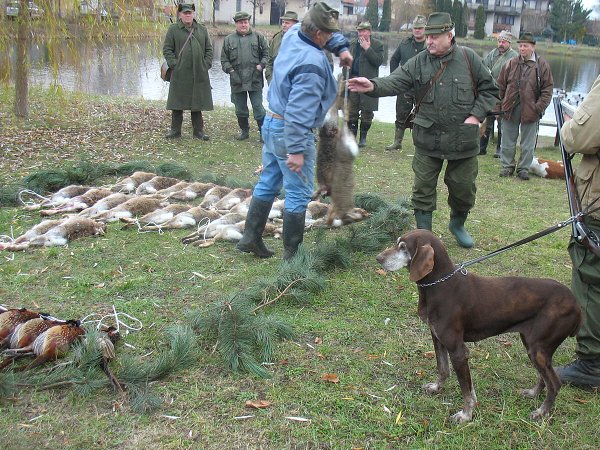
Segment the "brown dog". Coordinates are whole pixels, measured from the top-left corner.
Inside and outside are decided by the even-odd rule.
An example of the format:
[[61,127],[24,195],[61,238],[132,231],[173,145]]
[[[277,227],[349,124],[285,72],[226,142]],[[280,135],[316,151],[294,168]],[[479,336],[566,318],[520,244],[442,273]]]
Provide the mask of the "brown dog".
[[535,420],[550,415],[561,384],[552,366],[552,356],[559,345],[569,336],[575,335],[581,323],[581,310],[569,288],[553,280],[516,277],[486,277],[474,275],[454,265],[441,241],[428,230],[414,230],[398,238],[396,246],[385,250],[377,256],[377,260],[387,271],[396,271],[403,267],[408,267],[411,281],[417,282],[419,289],[418,315],[430,328],[437,360],[438,380],[423,386],[427,393],[438,393],[449,375],[448,354],[458,378],[464,400],[464,409],[452,416],[452,421],[463,422],[471,420],[474,407],[477,401],[468,364],[468,351],[464,342],[474,342],[506,332],[519,332],[530,359],[540,375],[535,388],[522,390],[522,394],[530,399],[537,396],[546,385],[547,395],[542,405],[530,415]]

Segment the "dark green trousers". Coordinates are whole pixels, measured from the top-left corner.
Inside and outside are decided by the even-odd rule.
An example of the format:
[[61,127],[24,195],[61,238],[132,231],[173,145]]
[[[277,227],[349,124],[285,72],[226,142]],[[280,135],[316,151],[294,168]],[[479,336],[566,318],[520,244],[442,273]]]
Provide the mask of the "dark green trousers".
[[349,114],[348,122],[358,122],[359,118],[362,124],[371,124],[373,120],[374,116],[374,112],[372,109],[361,104],[360,98],[360,94],[353,92],[349,92],[348,100],[349,100]]
[[[583,246],[571,239],[569,246],[569,253],[573,264],[571,289],[580,305],[584,318],[584,322],[577,335],[576,354],[582,359],[600,358],[600,259]],[[586,218],[586,225],[600,237],[600,221]]]
[[[464,213],[470,211],[475,204],[476,192],[475,180],[478,173],[478,160],[476,156],[455,160],[447,160],[444,176],[444,182],[448,188],[448,203],[452,211]],[[417,150],[413,158],[412,166],[414,174],[414,182],[412,194],[412,205],[414,209],[426,211],[434,211],[437,207],[437,189],[438,177],[446,160],[423,155]]]
[[411,95],[398,95],[396,102],[396,118],[395,123],[396,127],[404,128],[404,124],[410,112],[412,111],[414,99]]

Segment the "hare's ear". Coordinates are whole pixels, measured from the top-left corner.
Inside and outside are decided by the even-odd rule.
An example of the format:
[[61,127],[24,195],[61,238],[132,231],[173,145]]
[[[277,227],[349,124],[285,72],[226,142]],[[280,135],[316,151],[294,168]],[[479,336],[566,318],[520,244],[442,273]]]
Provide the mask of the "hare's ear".
[[421,280],[433,270],[434,262],[434,250],[431,245],[427,244],[418,247],[411,260],[409,271],[409,279],[414,282]]

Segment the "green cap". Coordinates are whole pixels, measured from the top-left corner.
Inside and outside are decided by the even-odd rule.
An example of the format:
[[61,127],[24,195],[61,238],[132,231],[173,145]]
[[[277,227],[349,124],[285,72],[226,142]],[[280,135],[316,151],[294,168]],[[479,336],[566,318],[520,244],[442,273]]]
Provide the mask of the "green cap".
[[372,30],[372,27],[370,22],[368,21],[364,21],[359,24],[356,29],[359,30],[366,30],[364,29]]
[[315,2],[309,11],[310,18],[316,27],[320,30],[326,32],[335,32],[340,31],[338,22],[339,12],[324,2]]
[[413,30],[415,28],[424,28],[426,25],[427,20],[425,16],[421,15],[417,15],[414,19],[412,23]]
[[178,6],[178,11],[181,12],[191,11],[195,11],[195,4],[183,3],[179,3]]
[[236,22],[240,21],[241,20],[250,20],[251,16],[251,15],[246,12],[242,11],[237,11],[233,17],[233,21]]
[[536,43],[535,39],[532,33],[530,32],[523,32],[517,41],[517,43],[529,43],[535,45]]
[[297,13],[293,11],[286,11],[280,18],[280,20],[288,20],[297,22],[299,21]]
[[438,34],[450,31],[454,28],[454,24],[451,19],[450,14],[445,12],[435,12],[430,14],[425,27],[425,35]]

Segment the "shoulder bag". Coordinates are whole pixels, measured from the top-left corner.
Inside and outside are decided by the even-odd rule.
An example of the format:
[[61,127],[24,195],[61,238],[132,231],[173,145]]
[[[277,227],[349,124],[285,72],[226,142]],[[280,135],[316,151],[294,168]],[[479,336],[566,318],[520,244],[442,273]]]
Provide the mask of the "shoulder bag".
[[[164,61],[161,66],[160,70],[161,74],[161,79],[166,82],[170,82],[171,76],[173,69],[169,67],[166,61]],[[187,38],[178,55],[178,61],[184,49],[187,44],[192,36],[193,32],[193,27]]]

